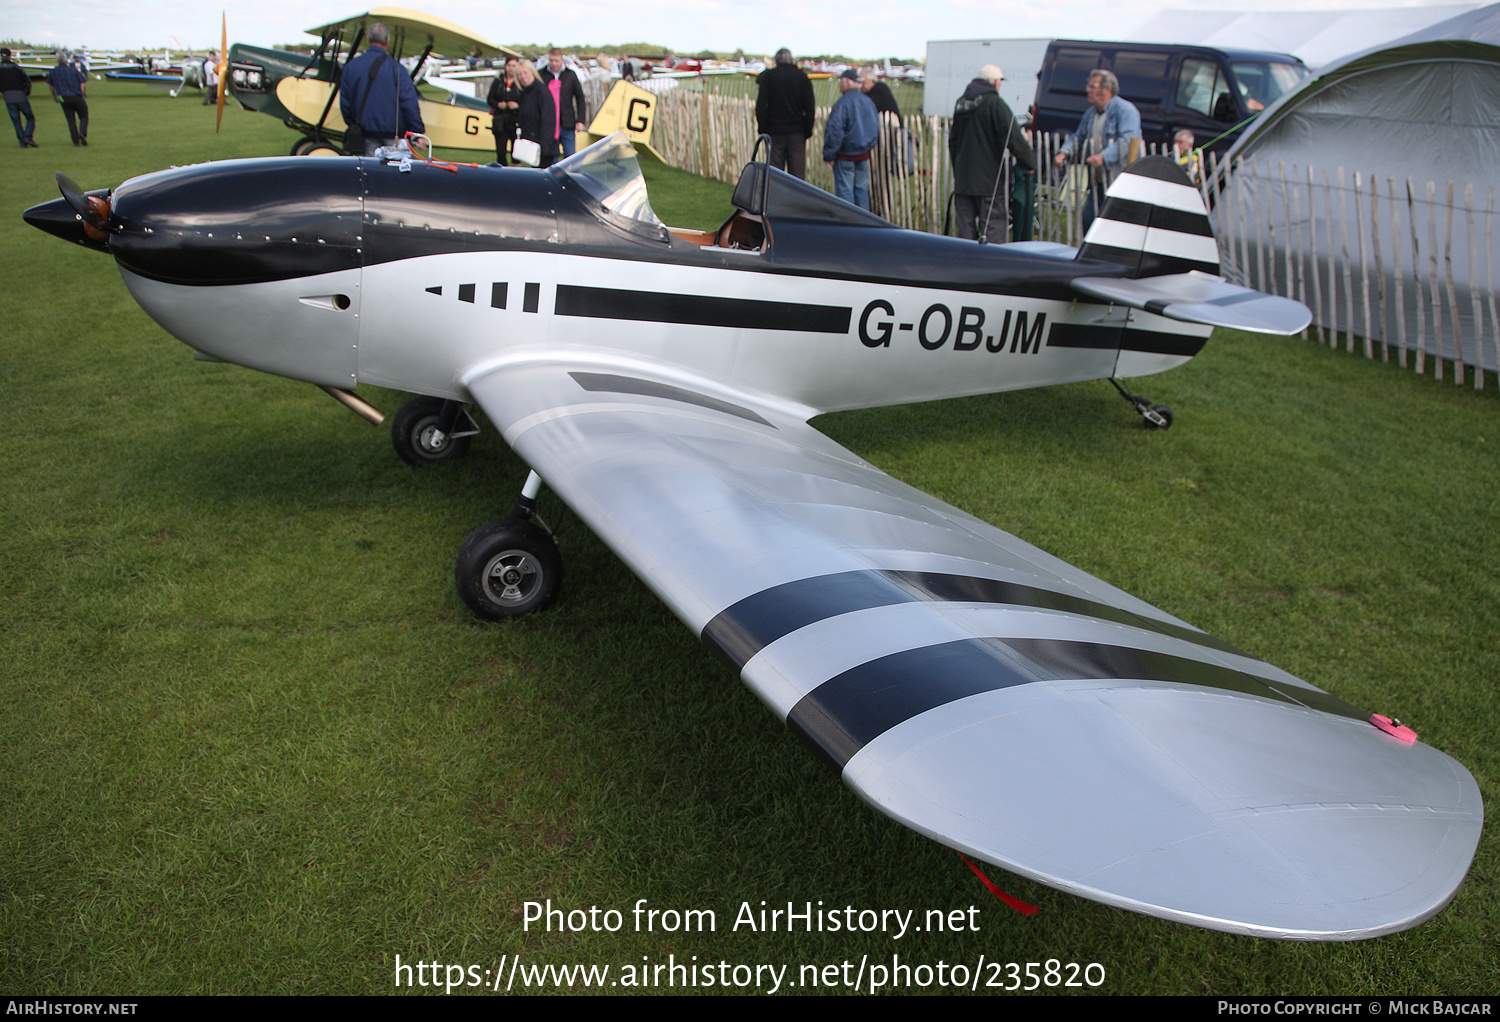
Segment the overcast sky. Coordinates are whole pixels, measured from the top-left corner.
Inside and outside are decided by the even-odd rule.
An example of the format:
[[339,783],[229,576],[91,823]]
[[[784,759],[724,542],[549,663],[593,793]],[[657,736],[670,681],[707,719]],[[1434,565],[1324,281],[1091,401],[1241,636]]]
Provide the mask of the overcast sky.
[[[927,40],[1046,37],[1114,38],[1139,26],[1162,9],[1271,10],[1295,8],[1296,4],[1245,0],[1186,0],[1164,3],[1141,0],[874,0],[814,4],[804,0],[641,0],[611,3],[601,0],[406,0],[418,9],[436,13],[498,43],[618,43],[647,40],[683,52],[708,50],[769,53],[784,45],[798,54],[838,52],[865,59],[885,56],[924,57]],[[220,8],[195,0],[3,0],[0,4],[0,37],[94,48],[164,48],[178,44],[202,49],[220,40]],[[362,12],[357,0],[236,0],[226,7],[230,40],[267,45],[303,41],[305,29]],[[1359,9],[1436,5],[1432,0],[1316,0],[1313,9]]]

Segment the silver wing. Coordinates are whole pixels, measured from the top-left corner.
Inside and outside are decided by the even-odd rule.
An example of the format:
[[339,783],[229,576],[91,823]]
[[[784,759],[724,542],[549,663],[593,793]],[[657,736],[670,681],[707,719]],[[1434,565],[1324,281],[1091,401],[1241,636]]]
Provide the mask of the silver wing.
[[520,360],[476,369],[462,381],[512,446],[685,623],[728,659],[759,698],[839,767],[846,782],[877,809],[946,845],[1060,889],[1123,908],[1219,930],[1290,939],[1355,939],[1408,928],[1436,913],[1452,898],[1472,859],[1483,821],[1477,784],[1460,764],[1428,746],[1404,741],[1372,726],[1367,714],[1031,546],[883,474],[774,403],[638,364]]

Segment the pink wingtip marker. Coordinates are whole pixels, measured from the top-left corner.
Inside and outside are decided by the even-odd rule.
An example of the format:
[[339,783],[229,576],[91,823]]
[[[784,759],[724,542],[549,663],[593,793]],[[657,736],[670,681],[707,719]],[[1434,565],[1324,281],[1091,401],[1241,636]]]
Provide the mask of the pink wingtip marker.
[[1388,717],[1374,712],[1370,718],[1371,723],[1383,731],[1408,743],[1415,743],[1419,737],[1416,732],[1395,718]]

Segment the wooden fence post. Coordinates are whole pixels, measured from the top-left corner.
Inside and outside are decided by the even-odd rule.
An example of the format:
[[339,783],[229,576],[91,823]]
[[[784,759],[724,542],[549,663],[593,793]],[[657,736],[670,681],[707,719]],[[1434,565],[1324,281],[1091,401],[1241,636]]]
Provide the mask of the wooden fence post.
[[1371,237],[1377,289],[1377,304],[1382,360],[1389,363],[1389,321],[1387,317],[1386,288],[1383,270],[1383,257],[1380,245],[1379,218],[1379,179],[1377,174],[1370,174]]
[[1443,360],[1441,347],[1442,329],[1442,304],[1439,291],[1440,285],[1439,280],[1436,214],[1436,193],[1435,182],[1429,181],[1426,188],[1428,212],[1428,279],[1430,294],[1430,307],[1433,314],[1434,366],[1435,378],[1441,381],[1444,377]]
[[1454,185],[1450,179],[1446,185],[1445,205],[1446,209],[1444,249],[1444,272],[1450,313],[1453,324],[1454,338],[1454,383],[1461,386],[1464,382],[1465,365],[1462,328],[1452,270],[1452,236],[1454,205]]

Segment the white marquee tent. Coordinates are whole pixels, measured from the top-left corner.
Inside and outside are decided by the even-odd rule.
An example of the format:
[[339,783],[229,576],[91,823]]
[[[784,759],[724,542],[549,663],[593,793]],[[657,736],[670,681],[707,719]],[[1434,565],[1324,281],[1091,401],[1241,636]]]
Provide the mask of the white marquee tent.
[[[1407,348],[1415,346],[1419,330],[1449,358],[1461,342],[1464,362],[1497,368],[1493,275],[1500,256],[1496,245],[1500,155],[1500,3],[1467,12],[1331,64],[1259,116],[1229,155],[1240,171],[1215,216],[1232,236],[1248,208],[1259,214],[1245,220],[1245,237],[1252,220],[1272,250],[1264,265],[1274,278],[1301,277],[1305,289],[1316,271],[1323,288],[1349,289],[1316,312],[1319,323],[1397,342],[1404,333]],[[1242,248],[1231,244],[1230,273],[1260,272],[1259,253],[1237,265]],[[1397,264],[1404,273],[1402,317],[1394,311]],[[1377,311],[1383,297],[1389,304],[1384,322]],[[1372,323],[1359,311],[1368,301]]]

